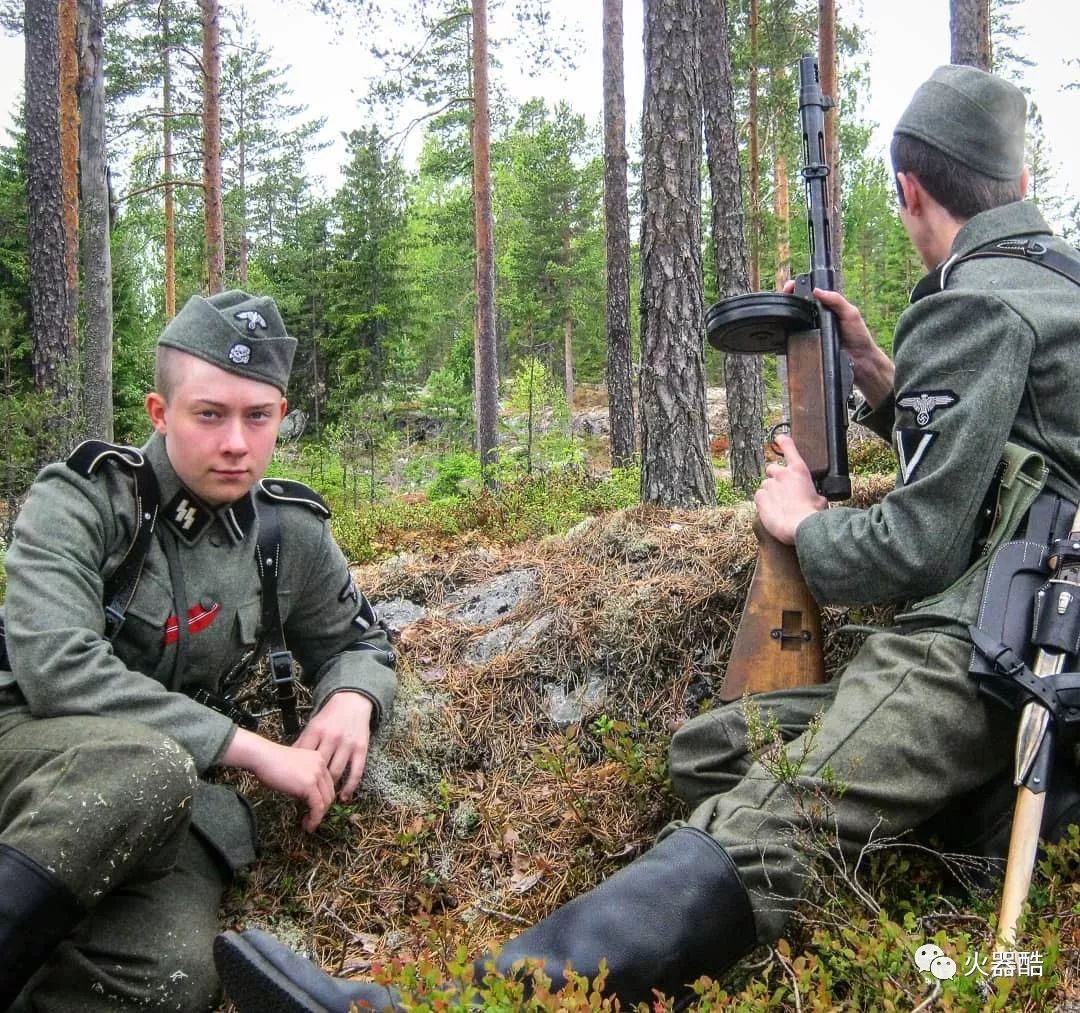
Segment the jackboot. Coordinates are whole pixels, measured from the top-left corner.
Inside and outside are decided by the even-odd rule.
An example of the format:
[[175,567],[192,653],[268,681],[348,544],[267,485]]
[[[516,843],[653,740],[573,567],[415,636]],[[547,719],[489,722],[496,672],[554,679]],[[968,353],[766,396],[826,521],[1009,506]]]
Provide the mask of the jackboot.
[[239,933],[230,931],[217,936],[214,943],[214,959],[225,993],[240,1013],[348,1013],[351,1009],[379,1011],[399,1011],[397,994],[388,988],[367,981],[336,978],[321,970],[317,965],[295,953],[269,933],[256,929]]
[[[747,894],[730,857],[714,839],[696,828],[682,827],[588,893],[574,899],[508,943],[493,957],[482,957],[474,964],[474,980],[478,986],[491,968],[506,976],[522,974],[528,965],[541,965],[556,991],[567,983],[568,968],[591,979],[599,973],[601,960],[607,963],[606,992],[628,1004],[650,1000],[654,989],[678,996],[701,975],[719,976],[756,944],[753,917]],[[396,993],[371,983],[332,978],[264,932],[253,931],[221,934],[215,942],[215,957],[225,992],[242,1013],[347,1013],[352,1002],[362,1009],[400,1011]]]
[[[508,943],[499,952],[492,966],[505,977],[519,972],[524,962],[542,962],[554,991],[566,984],[568,964],[576,974],[593,979],[599,972],[601,960],[607,963],[604,993],[617,996],[627,1005],[651,1000],[654,989],[677,998],[686,993],[686,987],[702,975],[719,976],[756,945],[754,922],[748,896],[732,859],[718,842],[698,828],[680,827],[588,893],[574,899]],[[482,958],[475,963],[474,975],[478,983],[492,962]]]
[[62,940],[71,933],[86,913],[67,886],[23,852],[0,843],[0,1010],[7,1010],[15,1001],[24,986],[49,957]]

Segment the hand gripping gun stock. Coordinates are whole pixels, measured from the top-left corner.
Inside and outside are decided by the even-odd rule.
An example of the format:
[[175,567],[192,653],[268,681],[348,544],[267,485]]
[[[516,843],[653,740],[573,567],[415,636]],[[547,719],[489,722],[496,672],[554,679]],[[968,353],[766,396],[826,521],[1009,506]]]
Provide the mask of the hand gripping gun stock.
[[[835,289],[827,188],[829,169],[825,155],[825,114],[835,103],[821,91],[817,59],[808,54],[799,60],[800,104],[810,259],[810,271],[796,277],[794,293],[760,292],[731,297],[712,306],[705,317],[708,342],[721,351],[739,354],[783,354],[786,358],[790,433],[810,471],[819,492],[831,501],[850,497],[847,451],[848,402],[852,385],[850,362],[842,352],[835,315],[814,299],[813,289]],[[777,542],[756,520],[754,528],[759,545],[758,559],[720,695],[723,700],[734,700],[746,692],[760,692],[824,681],[820,610],[802,578],[794,548]]]

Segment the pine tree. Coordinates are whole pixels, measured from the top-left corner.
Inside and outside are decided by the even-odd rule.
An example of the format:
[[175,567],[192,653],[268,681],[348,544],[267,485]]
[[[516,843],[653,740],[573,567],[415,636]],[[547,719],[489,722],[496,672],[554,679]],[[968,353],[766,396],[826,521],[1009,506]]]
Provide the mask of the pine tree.
[[698,0],[649,0],[645,20],[645,91],[643,125],[643,182],[641,356],[642,502],[684,506],[715,504],[715,484],[709,452],[705,411],[703,294],[700,191],[702,102],[699,35],[700,9]]

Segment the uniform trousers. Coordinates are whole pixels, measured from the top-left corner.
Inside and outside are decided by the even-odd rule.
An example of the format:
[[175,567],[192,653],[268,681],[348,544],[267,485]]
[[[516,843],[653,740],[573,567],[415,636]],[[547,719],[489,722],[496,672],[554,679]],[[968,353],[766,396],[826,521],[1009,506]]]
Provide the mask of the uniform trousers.
[[[968,670],[971,647],[967,640],[936,629],[912,632],[882,631],[871,635],[841,675],[827,684],[751,696],[763,720],[774,719],[797,773],[785,784],[756,760],[749,747],[746,704],[737,700],[691,719],[672,738],[669,767],[676,792],[694,808],[688,818],[669,827],[690,824],[711,834],[734,860],[751,899],[759,943],[775,942],[805,890],[814,846],[807,848],[808,839],[831,848],[851,864],[869,841],[909,833],[953,801],[997,781],[1011,763],[1017,716],[980,693]],[[821,722],[811,731],[810,724],[819,713]]]
[[25,988],[14,1009],[67,1013],[129,1009],[203,1011],[213,1008],[219,988],[212,961],[212,942],[217,930],[220,899],[230,876],[225,865],[191,828],[192,801],[198,777],[190,757],[175,741],[139,723],[103,717],[32,718],[24,708],[0,716],[0,841],[33,859],[74,893],[87,914]]

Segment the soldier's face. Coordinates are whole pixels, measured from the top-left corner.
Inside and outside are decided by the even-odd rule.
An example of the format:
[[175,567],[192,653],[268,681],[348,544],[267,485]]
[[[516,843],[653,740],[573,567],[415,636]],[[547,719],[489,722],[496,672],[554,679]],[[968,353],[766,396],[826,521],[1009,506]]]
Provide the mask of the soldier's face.
[[275,386],[238,376],[189,355],[168,402],[158,392],[149,394],[145,405],[156,430],[165,437],[169,461],[184,484],[211,507],[239,500],[264,474],[274,449],[278,427],[288,405]]

